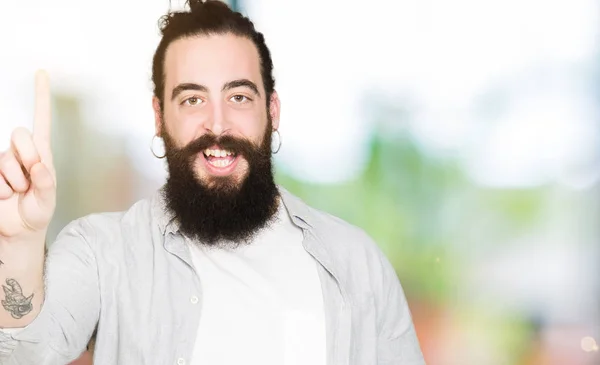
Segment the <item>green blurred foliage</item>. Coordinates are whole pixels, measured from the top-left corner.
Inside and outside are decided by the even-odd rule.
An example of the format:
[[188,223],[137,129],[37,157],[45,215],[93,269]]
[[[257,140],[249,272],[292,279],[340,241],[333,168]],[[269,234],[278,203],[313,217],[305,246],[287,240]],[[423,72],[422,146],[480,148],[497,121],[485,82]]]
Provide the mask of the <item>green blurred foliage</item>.
[[[370,143],[370,159],[362,173],[353,180],[337,184],[318,184],[301,181],[278,169],[276,176],[277,181],[312,206],[326,211],[362,228],[377,242],[393,264],[410,298],[441,304],[452,298],[468,259],[470,250],[480,250],[495,244],[506,238],[516,236],[529,229],[542,219],[546,194],[543,189],[519,190],[503,190],[478,187],[467,178],[456,159],[446,157],[442,159],[428,155],[406,134],[398,134],[392,138],[381,133],[374,133]],[[489,236],[489,240],[483,241],[477,237]]]

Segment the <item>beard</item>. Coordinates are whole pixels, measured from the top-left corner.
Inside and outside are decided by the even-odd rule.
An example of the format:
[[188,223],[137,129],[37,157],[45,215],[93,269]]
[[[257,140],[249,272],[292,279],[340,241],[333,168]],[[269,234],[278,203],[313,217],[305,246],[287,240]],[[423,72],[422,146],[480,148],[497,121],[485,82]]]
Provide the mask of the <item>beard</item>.
[[[169,175],[163,191],[163,195],[166,205],[179,225],[180,231],[198,244],[209,246],[221,246],[234,247],[251,242],[256,233],[267,226],[276,212],[279,193],[273,177],[271,146],[272,126],[269,118],[262,142],[259,146],[248,140],[227,135],[218,137],[213,134],[205,134],[181,148],[177,147],[163,125],[161,136],[164,142]],[[234,153],[239,158],[243,157],[247,161],[248,169],[239,180],[236,176],[207,176],[201,179],[194,170],[199,153],[215,145]]]

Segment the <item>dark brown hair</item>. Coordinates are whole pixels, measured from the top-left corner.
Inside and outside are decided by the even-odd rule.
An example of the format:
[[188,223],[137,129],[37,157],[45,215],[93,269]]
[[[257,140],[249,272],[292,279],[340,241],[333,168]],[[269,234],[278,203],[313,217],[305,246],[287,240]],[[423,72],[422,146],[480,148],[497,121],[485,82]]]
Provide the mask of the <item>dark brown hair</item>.
[[257,48],[260,59],[261,75],[266,95],[267,105],[274,90],[275,82],[273,75],[273,65],[269,49],[266,45],[263,34],[256,30],[252,21],[247,17],[238,12],[233,11],[227,4],[218,0],[187,0],[186,4],[189,10],[183,11],[170,12],[160,18],[159,27],[162,37],[153,57],[152,76],[154,87],[154,94],[159,100],[161,108],[163,107],[165,87],[165,78],[164,65],[166,50],[171,43],[182,38],[203,35],[214,35],[231,34],[251,40]]

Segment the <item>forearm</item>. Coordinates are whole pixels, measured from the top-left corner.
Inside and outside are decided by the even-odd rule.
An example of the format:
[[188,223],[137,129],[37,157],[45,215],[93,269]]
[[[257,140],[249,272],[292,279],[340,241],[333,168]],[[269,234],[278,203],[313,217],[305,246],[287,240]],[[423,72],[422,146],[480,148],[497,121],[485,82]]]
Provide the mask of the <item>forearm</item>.
[[[23,328],[15,332],[0,330],[0,364],[14,365],[19,364],[45,365],[50,364],[67,364],[79,357],[84,350],[98,322],[100,307],[100,299],[98,269],[93,251],[87,238],[93,235],[91,226],[80,220],[69,225],[63,229],[53,244],[49,246],[47,256],[42,242],[34,248],[35,255],[30,251],[27,257],[40,257],[37,268],[41,280],[43,271],[43,287],[40,279],[40,289],[32,294],[40,293],[40,299],[29,314],[27,323],[21,321],[17,326]],[[24,294],[31,295],[32,293],[23,287]]]
[[42,234],[37,237],[33,237],[27,242],[10,242],[6,239],[0,239],[0,284],[3,288],[0,292],[0,329],[25,327],[33,321],[39,313],[44,300],[44,271],[45,249],[44,240]]

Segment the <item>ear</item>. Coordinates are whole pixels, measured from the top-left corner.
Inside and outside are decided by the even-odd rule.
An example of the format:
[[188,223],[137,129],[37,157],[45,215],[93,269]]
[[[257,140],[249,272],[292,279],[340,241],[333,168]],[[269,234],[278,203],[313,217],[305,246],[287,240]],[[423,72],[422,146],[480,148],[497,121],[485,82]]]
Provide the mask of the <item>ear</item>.
[[159,99],[155,96],[154,96],[152,100],[152,104],[154,112],[155,120],[155,135],[157,136],[161,136],[162,132],[163,123],[162,118],[162,112]]
[[277,130],[279,128],[280,114],[280,100],[276,91],[274,91],[271,96],[270,101],[269,111],[272,123],[272,126],[273,130]]

